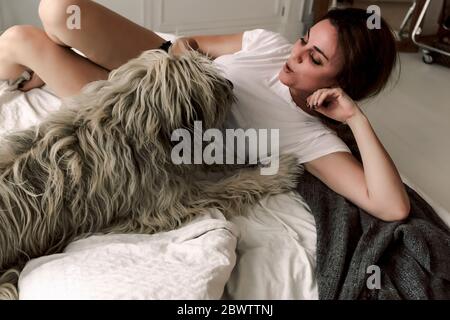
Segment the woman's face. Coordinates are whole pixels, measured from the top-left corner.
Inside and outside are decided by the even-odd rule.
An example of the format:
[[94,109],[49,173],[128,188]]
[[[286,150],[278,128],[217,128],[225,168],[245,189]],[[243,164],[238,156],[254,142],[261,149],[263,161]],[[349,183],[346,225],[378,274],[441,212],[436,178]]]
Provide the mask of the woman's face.
[[343,62],[343,56],[338,45],[338,36],[336,28],[327,20],[322,20],[313,26],[305,37],[300,39],[295,43],[290,56],[280,72],[279,78],[282,83],[291,88],[292,93],[298,95],[307,96],[319,89],[329,87],[336,85],[336,77],[341,69]]

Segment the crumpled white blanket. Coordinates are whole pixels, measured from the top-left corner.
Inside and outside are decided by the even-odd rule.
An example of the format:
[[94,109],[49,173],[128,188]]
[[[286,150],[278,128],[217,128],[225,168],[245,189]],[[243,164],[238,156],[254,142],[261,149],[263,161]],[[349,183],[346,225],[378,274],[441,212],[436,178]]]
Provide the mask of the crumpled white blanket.
[[59,109],[61,103],[60,99],[53,94],[45,85],[44,89],[34,89],[27,93],[22,92],[17,90],[11,91],[6,81],[0,81],[0,137],[12,131],[24,129],[37,124],[47,115],[52,112]]

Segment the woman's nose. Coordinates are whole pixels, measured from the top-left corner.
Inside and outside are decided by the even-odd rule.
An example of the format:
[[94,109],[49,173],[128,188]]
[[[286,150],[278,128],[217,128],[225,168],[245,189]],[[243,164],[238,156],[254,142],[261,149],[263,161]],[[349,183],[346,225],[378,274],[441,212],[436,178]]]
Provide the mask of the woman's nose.
[[294,58],[293,56],[295,62],[300,63],[304,62],[303,61],[303,54],[301,52],[297,52],[294,56]]
[[307,48],[299,42],[299,46],[298,44],[293,52],[294,56],[295,56],[296,60],[302,61],[304,57],[305,53],[307,53]]
[[300,49],[296,51],[294,51],[292,56],[293,60],[294,61],[298,63],[302,63],[304,59],[304,56],[305,50]]

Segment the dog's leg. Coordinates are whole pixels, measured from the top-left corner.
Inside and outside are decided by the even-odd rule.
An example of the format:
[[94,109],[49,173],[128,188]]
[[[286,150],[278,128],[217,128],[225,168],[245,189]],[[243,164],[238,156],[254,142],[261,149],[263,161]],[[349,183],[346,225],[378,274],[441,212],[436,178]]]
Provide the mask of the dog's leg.
[[286,192],[295,188],[298,178],[303,171],[303,167],[299,165],[296,158],[291,155],[284,155],[280,157],[278,174],[272,175],[261,175],[260,167],[244,169],[233,175],[217,182],[195,182],[200,191],[198,202],[192,204],[192,207],[215,207],[222,211],[228,217],[245,213],[246,209],[250,206],[255,204],[265,196],[278,194]]

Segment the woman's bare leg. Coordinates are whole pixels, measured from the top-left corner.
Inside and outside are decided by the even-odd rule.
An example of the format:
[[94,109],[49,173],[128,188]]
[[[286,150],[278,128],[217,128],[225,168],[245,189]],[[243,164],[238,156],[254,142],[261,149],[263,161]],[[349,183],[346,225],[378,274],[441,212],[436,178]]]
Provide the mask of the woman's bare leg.
[[88,83],[93,81],[107,78],[109,71],[80,56],[69,49],[61,46],[53,42],[43,30],[32,26],[16,26],[9,29],[2,34],[0,38],[0,79],[6,80],[18,78],[23,71],[27,69],[33,70],[60,97],[65,97],[75,95]]
[[[115,13],[89,0],[41,0],[39,13],[47,34],[36,28],[29,26],[20,26],[12,27],[0,37],[0,79],[15,79],[21,75],[23,71],[29,69],[35,72],[38,84],[47,83],[52,90],[61,97],[69,96],[77,94],[83,86],[90,82],[107,78],[109,71],[116,68],[137,56],[143,51],[159,47],[165,40],[151,31],[137,25]],[[81,29],[70,30],[67,26],[67,8],[71,5],[78,5],[81,10]],[[88,59],[82,57],[65,47],[73,47],[84,53]],[[34,87],[31,82],[24,86]]]
[[[132,22],[116,13],[90,0],[41,0],[39,10],[39,14],[45,29],[50,38],[60,45],[68,46],[77,49],[87,56],[88,59],[108,70],[112,70],[117,68],[144,51],[160,47],[165,40],[153,32]],[[69,29],[67,25],[67,21],[70,15],[67,12],[67,8],[72,5],[80,7],[81,19],[80,29]]]
[[12,61],[12,55],[11,51],[12,48],[6,45],[5,37],[3,33],[0,37],[0,80],[14,80],[20,77],[20,76],[27,68]]

